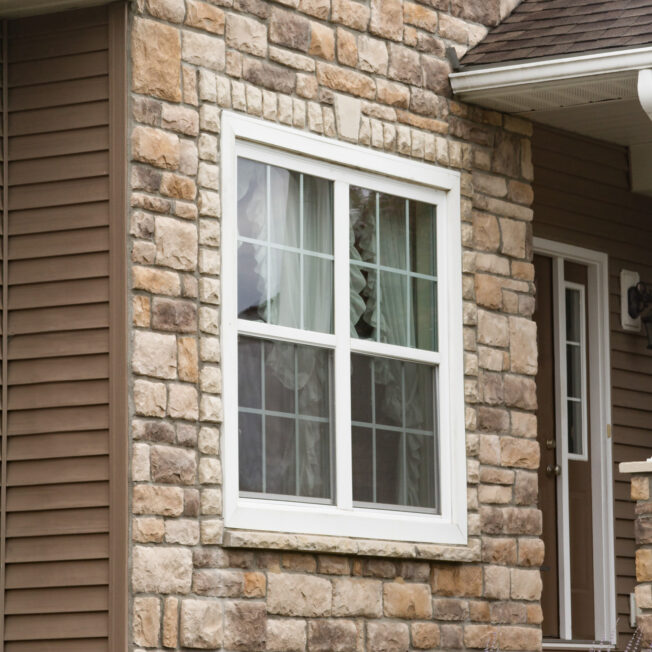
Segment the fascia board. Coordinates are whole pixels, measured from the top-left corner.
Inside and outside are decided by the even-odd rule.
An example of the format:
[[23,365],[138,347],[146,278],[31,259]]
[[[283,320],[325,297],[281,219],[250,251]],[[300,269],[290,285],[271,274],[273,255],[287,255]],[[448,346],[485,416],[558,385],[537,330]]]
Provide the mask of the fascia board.
[[5,18],[10,18],[49,13],[67,10],[76,9],[107,4],[112,0],[0,0],[0,17]]
[[453,92],[461,98],[486,95],[485,91],[496,91],[509,89],[512,94],[519,87],[531,87],[535,85],[551,85],[576,79],[616,74],[624,74],[652,67],[652,46],[649,47],[581,55],[551,60],[551,59],[505,65],[451,73],[450,78]]

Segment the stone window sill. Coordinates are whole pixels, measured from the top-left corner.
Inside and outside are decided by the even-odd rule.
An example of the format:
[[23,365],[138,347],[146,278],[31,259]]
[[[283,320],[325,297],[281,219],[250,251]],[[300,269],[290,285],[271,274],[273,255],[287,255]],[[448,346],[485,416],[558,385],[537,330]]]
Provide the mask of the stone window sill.
[[270,549],[316,553],[339,554],[358,556],[368,556],[459,562],[481,562],[481,546],[480,539],[470,538],[467,545],[414,543],[327,536],[290,534],[233,529],[225,529],[223,546],[229,548]]

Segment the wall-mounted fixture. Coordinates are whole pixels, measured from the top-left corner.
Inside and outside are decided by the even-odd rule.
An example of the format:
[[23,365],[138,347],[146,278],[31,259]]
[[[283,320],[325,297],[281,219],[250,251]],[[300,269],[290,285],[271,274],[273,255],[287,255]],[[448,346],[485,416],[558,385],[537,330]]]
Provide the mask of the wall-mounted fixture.
[[640,317],[634,319],[629,314],[628,291],[632,286],[636,286],[640,281],[640,274],[636,271],[625,269],[621,269],[620,274],[621,326],[624,331],[634,332],[639,333],[641,329],[641,321]]
[[629,288],[627,292],[628,308],[628,314],[633,319],[640,317],[645,327],[648,340],[648,349],[652,349],[652,286],[639,282],[637,284]]

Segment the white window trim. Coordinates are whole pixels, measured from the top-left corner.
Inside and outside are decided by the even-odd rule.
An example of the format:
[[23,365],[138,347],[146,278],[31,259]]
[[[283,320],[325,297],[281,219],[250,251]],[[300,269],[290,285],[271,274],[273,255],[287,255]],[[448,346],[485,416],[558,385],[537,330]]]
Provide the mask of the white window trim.
[[[465,544],[467,540],[465,436],[464,416],[460,194],[460,174],[452,171],[229,112],[223,110],[221,132],[222,200],[222,348],[224,419],[223,429],[224,497],[224,519],[226,528],[447,544]],[[237,329],[254,334],[260,326],[237,320],[237,227],[236,158],[243,154],[274,165],[298,167],[303,172],[334,180],[334,215],[347,214],[346,184],[353,183],[392,194],[437,204],[438,309],[439,353],[411,349],[408,359],[436,363],[439,367],[438,417],[439,423],[440,515],[352,506],[350,416],[350,357],[345,345],[335,348],[335,363],[340,382],[335,379],[335,504],[319,504],[239,496],[237,366]],[[322,345],[331,345],[335,341],[350,343],[352,351],[367,351],[370,344],[349,339],[349,310],[335,312],[335,335],[321,335]],[[335,244],[335,291],[348,293],[349,268],[347,243],[345,265],[340,262]],[[349,242],[348,220],[335,220],[334,242]],[[387,355],[406,358],[405,348],[377,344],[373,351]],[[279,339],[302,341],[301,330],[275,327]],[[311,334],[310,343],[317,343]]]

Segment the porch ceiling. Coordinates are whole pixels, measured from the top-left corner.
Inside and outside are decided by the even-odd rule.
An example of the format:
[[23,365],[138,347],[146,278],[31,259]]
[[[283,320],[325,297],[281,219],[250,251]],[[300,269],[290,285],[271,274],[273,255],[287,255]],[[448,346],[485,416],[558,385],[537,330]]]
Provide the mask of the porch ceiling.
[[106,4],[111,0],[0,0],[0,18],[10,18],[50,12],[94,6]]

